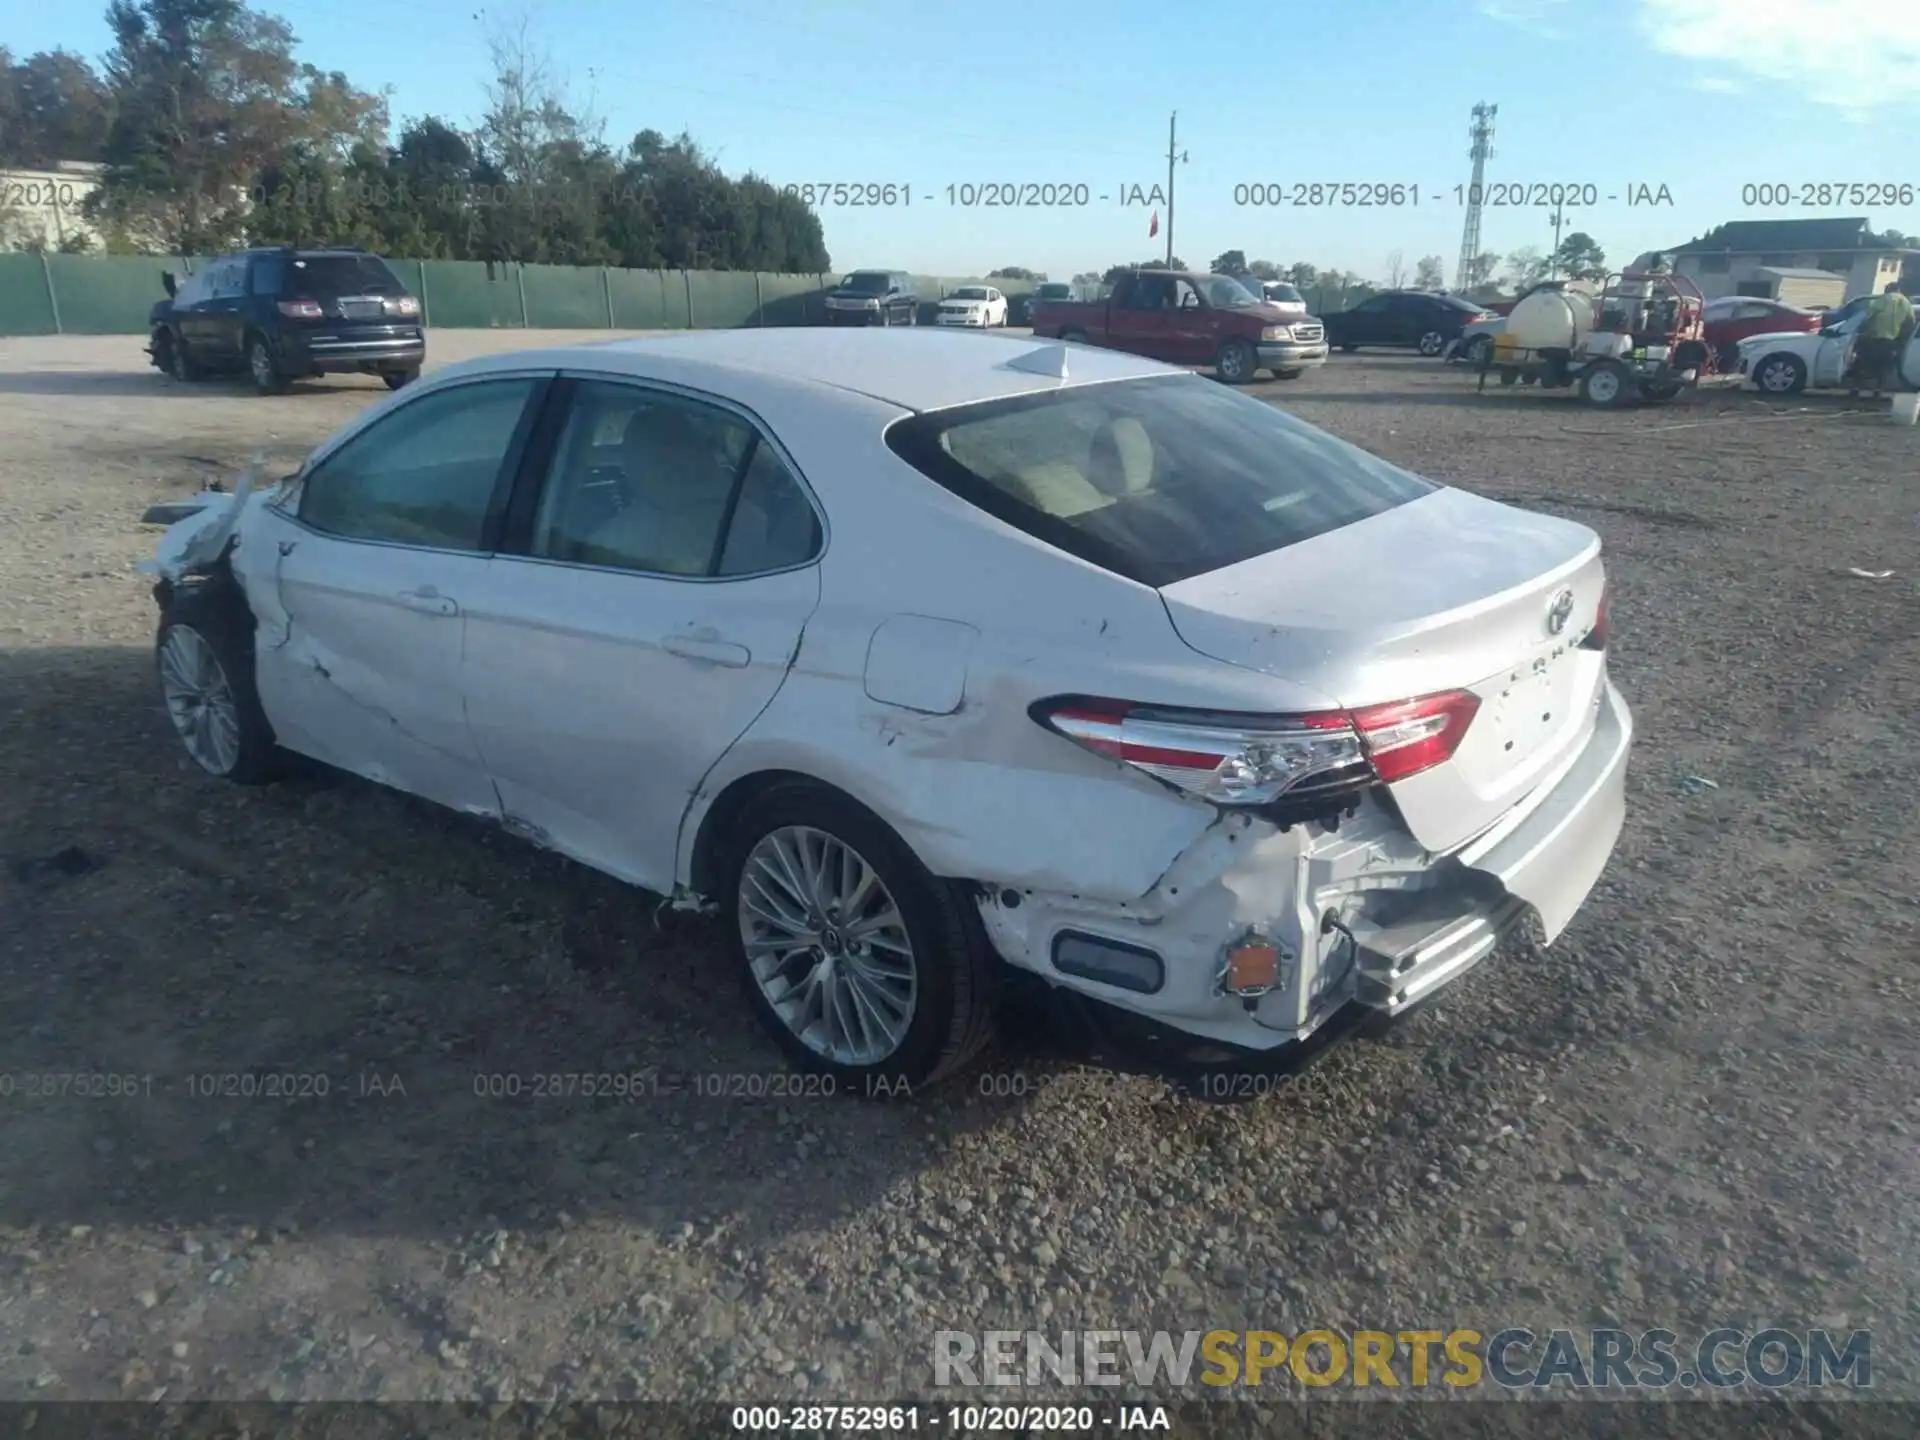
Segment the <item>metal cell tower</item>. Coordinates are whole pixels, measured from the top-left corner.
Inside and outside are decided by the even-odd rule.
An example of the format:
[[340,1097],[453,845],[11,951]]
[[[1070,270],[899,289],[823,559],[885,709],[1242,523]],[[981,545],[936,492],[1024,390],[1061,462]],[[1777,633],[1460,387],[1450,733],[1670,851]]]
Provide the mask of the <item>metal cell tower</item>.
[[1497,105],[1475,104],[1471,113],[1472,121],[1469,133],[1473,143],[1469,154],[1474,164],[1468,194],[1461,250],[1456,275],[1456,291],[1463,292],[1470,288],[1472,263],[1480,251],[1485,164],[1493,154],[1492,142]]

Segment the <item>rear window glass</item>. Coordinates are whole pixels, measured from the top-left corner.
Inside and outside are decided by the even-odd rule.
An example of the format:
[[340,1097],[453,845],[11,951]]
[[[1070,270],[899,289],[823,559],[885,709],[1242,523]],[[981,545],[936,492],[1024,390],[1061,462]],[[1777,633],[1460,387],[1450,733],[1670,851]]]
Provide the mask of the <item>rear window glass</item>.
[[1149,586],[1164,586],[1306,540],[1399,506],[1437,487],[1272,407],[1200,376],[1180,374],[1082,387],[924,414],[889,427],[887,441],[896,454],[940,484],[1011,525],[1084,560]]
[[364,295],[403,295],[404,286],[382,260],[373,256],[301,256],[290,259],[284,284],[288,292],[317,299]]

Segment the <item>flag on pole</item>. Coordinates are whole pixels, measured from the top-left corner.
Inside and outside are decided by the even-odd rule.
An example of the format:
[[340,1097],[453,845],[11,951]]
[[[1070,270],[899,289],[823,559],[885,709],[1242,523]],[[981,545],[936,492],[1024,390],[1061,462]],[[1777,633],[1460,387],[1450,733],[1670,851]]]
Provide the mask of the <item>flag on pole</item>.
[[1157,236],[1159,229],[1159,224],[1157,210],[1152,213],[1150,223],[1149,234],[1149,238]]

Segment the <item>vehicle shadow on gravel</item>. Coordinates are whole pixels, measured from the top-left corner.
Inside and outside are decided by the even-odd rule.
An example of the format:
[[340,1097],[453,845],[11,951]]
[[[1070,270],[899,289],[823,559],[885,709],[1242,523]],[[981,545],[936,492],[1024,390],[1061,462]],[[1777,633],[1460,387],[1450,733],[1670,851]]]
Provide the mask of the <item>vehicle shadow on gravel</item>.
[[1002,1125],[1064,1076],[1111,1084],[1147,1070],[1020,1027],[976,1069],[906,1104],[828,1094],[790,1069],[750,1016],[712,921],[661,911],[656,899],[500,832],[350,777],[308,766],[261,788],[224,785],[193,770],[169,733],[153,687],[150,651],[120,646],[0,651],[0,692],[16,699],[0,726],[0,768],[22,786],[0,822],[0,1046],[9,1120],[0,1137],[0,1223],[427,1235],[603,1219],[653,1228],[667,1246],[804,1231],[875,1202],[903,1179],[933,1167],[968,1132]]
[[[0,371],[0,394],[26,394],[68,396],[82,399],[127,396],[142,398],[192,398],[226,394],[251,398],[255,392],[247,375],[223,373],[184,383],[152,369],[119,371],[49,369],[27,372]],[[330,375],[318,380],[307,378],[293,381],[287,393],[297,395],[308,389],[333,388],[347,382],[362,382],[357,388],[385,394],[385,386],[377,376]]]

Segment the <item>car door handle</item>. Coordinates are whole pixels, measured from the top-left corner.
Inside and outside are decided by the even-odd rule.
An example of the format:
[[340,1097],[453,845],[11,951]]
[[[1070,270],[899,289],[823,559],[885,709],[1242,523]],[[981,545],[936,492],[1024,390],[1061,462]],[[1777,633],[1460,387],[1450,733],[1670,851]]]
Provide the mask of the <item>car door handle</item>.
[[684,658],[732,668],[744,668],[750,661],[750,652],[746,647],[722,641],[697,638],[684,635],[671,635],[661,641],[662,648],[669,653]]
[[424,588],[399,593],[396,598],[405,608],[429,614],[451,616],[459,614],[459,606],[452,598],[444,596],[433,590]]

